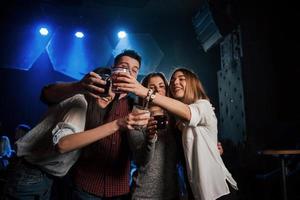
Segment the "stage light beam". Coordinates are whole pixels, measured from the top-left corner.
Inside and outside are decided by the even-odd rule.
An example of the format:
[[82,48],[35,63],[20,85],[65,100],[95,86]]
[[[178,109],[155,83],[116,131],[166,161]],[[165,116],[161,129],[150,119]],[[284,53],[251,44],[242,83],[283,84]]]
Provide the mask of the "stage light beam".
[[77,38],[83,38],[84,36],[83,32],[76,32],[75,35]]
[[122,31],[118,32],[118,35],[119,39],[122,39],[126,37],[127,35],[125,31]]
[[49,32],[48,32],[47,28],[43,28],[45,27],[41,28],[40,29],[39,31],[42,36],[47,36]]

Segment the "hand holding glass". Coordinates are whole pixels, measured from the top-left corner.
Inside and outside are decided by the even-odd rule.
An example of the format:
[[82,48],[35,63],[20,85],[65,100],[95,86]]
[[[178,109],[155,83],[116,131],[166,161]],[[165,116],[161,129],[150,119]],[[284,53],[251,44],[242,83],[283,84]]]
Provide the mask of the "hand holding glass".
[[119,83],[121,82],[117,80],[118,74],[119,73],[126,73],[130,74],[130,72],[128,68],[120,67],[116,67],[112,68],[112,73],[111,78],[112,82],[112,91],[115,93],[119,93],[123,92],[119,90],[118,89],[117,87],[113,85],[115,83]]
[[151,115],[154,119],[155,120],[157,121],[157,129],[160,130],[165,129],[167,128],[168,120],[166,113],[164,110],[157,106],[154,107],[156,108],[150,108],[151,114]]
[[104,85],[99,86],[104,89],[104,92],[98,95],[101,97],[105,97],[109,96],[109,90],[111,81],[110,76],[109,74],[99,74],[102,80],[106,81],[106,84]]
[[150,113],[148,109],[138,105],[134,105],[132,111],[133,114],[138,115],[141,117],[146,118],[148,118],[148,120],[143,120],[145,119],[137,121],[138,122],[136,123],[140,125],[133,125],[134,128],[137,129],[141,129],[146,127],[147,125],[148,124],[144,122],[148,122],[148,121],[150,117]]

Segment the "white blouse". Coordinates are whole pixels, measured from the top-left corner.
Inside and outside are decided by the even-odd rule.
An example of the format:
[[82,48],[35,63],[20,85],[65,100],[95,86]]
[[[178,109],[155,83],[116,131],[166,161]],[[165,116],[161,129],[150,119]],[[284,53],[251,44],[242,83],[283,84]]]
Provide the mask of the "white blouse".
[[213,200],[230,193],[226,180],[231,184],[233,188],[237,189],[237,184],[225,166],[220,155],[217,145],[218,140],[217,135],[218,132],[217,127],[217,119],[214,112],[214,109],[208,100],[201,99],[190,105],[189,106],[191,113],[191,121],[182,124],[182,140],[186,163],[188,177],[194,197],[195,199],[208,200]]

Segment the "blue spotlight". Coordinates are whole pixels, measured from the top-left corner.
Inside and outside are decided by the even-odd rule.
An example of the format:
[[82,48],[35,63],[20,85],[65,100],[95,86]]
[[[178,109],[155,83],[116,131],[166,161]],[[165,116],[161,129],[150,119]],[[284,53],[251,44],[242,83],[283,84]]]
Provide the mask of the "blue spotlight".
[[77,38],[83,38],[84,36],[85,35],[81,32],[76,32],[75,35]]
[[48,31],[47,28],[43,28],[45,27],[41,28],[40,27],[40,31],[39,29],[40,34],[44,36],[48,35]]
[[119,39],[121,39],[125,38],[127,34],[126,33],[125,31],[119,31],[118,34]]

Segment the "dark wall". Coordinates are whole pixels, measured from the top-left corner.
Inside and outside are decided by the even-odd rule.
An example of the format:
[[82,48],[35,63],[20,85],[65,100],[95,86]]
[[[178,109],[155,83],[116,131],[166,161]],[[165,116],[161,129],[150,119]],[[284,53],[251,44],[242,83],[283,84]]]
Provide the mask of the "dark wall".
[[297,22],[297,14],[292,4],[284,3],[276,5],[276,3],[268,4],[256,4],[251,2],[242,6],[243,12],[241,16],[244,55],[243,66],[243,73],[245,89],[246,117],[247,123],[248,137],[253,139],[257,147],[262,149],[267,148],[292,148],[299,144],[299,129],[298,124],[300,120],[299,114],[299,97],[297,97],[299,68],[297,54],[299,51],[299,41],[297,32],[294,27]]
[[174,68],[179,67],[186,67],[194,71],[198,76],[202,82],[207,93],[211,99],[214,106],[218,109],[219,104],[218,99],[217,72],[220,68],[220,63],[219,48],[215,48],[211,49],[207,52],[204,52],[199,42],[196,38],[196,34],[193,28],[192,22],[191,18],[180,18],[175,20],[169,21],[161,21],[164,22],[155,32],[151,33],[157,41],[164,53],[164,56],[157,70],[165,73],[168,78],[170,77],[172,72]]
[[[299,51],[299,32],[295,27],[299,18],[296,9],[297,7],[289,2],[257,1],[243,1],[240,5],[240,21],[242,33],[243,57],[243,63],[242,68],[245,99],[247,137],[245,143],[242,147],[236,147],[234,155],[240,155],[231,160],[238,158],[235,166],[242,195],[247,199],[281,199],[282,196],[281,189],[280,163],[278,157],[266,156],[259,154],[259,151],[270,149],[291,149],[300,148],[299,121],[300,123],[298,90],[299,82],[299,56],[297,55]],[[299,162],[295,156],[287,156],[288,168],[291,172],[288,178],[288,194],[290,199],[299,199],[299,193],[296,186],[300,179],[299,170],[293,167]]]
[[40,119],[47,108],[39,99],[40,92],[43,86],[58,81],[72,81],[74,80],[61,74],[53,70],[52,66],[47,53],[44,52],[37,60],[29,71],[24,70],[0,68],[0,90],[1,94],[0,101],[0,121],[2,124],[3,131],[9,134],[12,134],[16,126],[21,123],[25,123],[33,127]]

